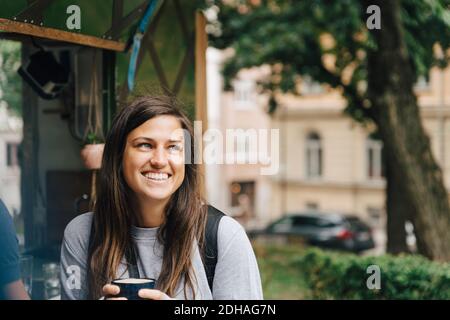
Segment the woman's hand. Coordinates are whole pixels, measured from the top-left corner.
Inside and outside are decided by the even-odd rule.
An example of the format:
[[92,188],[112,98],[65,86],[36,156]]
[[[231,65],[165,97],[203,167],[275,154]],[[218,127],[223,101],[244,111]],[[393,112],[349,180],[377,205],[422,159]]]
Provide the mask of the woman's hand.
[[103,295],[105,298],[105,300],[127,300],[127,298],[123,297],[114,297],[116,296],[120,293],[120,289],[118,286],[110,284],[106,284],[102,289]]
[[[155,300],[172,300],[174,299],[169,297],[169,296],[162,292],[158,290],[154,289],[141,289],[138,293],[139,296],[144,299]],[[108,284],[104,286],[102,290],[103,294],[107,300],[128,300],[124,297],[116,296],[120,294],[120,289],[117,285]]]
[[154,289],[140,289],[138,293],[139,296],[144,299],[157,300],[175,300],[164,293],[158,290]]

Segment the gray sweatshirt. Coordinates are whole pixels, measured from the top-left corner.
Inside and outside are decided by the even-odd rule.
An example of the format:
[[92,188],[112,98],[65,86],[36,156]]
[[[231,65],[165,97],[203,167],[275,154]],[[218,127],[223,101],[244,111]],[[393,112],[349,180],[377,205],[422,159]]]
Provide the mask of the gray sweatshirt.
[[[217,300],[230,299],[263,299],[262,289],[258,265],[250,242],[242,226],[231,217],[225,216],[220,220],[217,237],[218,257],[213,285],[213,295],[209,288],[206,275],[197,244],[194,244],[194,252],[192,258],[192,263],[194,276],[194,287],[196,291],[195,299],[213,299]],[[88,245],[93,213],[86,213],[75,218],[69,223],[64,232],[64,238],[61,250],[61,299],[87,299],[87,285],[86,272]],[[158,279],[161,270],[163,246],[156,238],[158,228],[146,228],[132,227],[132,236],[138,252],[137,262],[139,273],[141,277]],[[174,299],[193,299],[193,293],[188,289],[187,297],[184,295],[183,288],[184,280],[182,279],[178,285]],[[119,268],[116,278],[124,278],[129,276],[126,270],[125,260],[123,260]]]

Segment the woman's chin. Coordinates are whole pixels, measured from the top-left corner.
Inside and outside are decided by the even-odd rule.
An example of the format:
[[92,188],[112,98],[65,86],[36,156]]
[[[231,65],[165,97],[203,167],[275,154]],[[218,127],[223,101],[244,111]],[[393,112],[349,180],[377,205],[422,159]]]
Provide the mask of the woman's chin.
[[162,201],[166,200],[170,198],[171,194],[170,192],[162,192],[154,191],[152,192],[146,192],[145,194],[146,196],[149,200]]

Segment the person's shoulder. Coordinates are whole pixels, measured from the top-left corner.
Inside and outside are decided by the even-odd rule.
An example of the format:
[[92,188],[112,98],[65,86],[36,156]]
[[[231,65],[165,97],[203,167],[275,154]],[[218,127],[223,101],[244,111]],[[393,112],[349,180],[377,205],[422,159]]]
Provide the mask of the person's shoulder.
[[13,221],[11,216],[6,206],[2,201],[0,198],[0,227],[3,229],[7,230],[13,228]]
[[74,242],[83,243],[87,242],[89,237],[93,216],[93,212],[89,212],[77,216],[69,222],[65,229],[64,234],[64,240],[72,243]]
[[212,212],[219,215],[222,215],[219,222],[218,232],[219,234],[226,233],[235,233],[236,231],[243,230],[243,228],[239,222],[218,208],[208,204],[208,208],[209,212],[213,211]]
[[[219,223],[217,234],[217,248],[219,256],[223,257],[225,255],[234,259],[234,254],[238,253],[241,254],[245,254],[251,248],[250,241],[244,228],[237,220],[230,216],[225,214],[221,219]],[[227,254],[231,252],[231,255]]]
[[8,210],[7,210],[6,206],[2,200],[0,198],[0,214],[8,214]]
[[219,225],[219,229],[221,229],[221,232],[231,234],[229,233],[234,234],[235,232],[242,231],[246,232],[245,231],[242,225],[236,220],[233,217],[226,215],[222,217],[222,218]]
[[218,228],[218,232],[217,239],[218,237],[218,242],[223,243],[227,243],[231,241],[237,234],[244,235],[242,234],[246,235],[245,230],[241,224],[236,220],[232,217],[223,212],[216,208],[216,210],[217,210],[223,214],[224,214],[220,220]]

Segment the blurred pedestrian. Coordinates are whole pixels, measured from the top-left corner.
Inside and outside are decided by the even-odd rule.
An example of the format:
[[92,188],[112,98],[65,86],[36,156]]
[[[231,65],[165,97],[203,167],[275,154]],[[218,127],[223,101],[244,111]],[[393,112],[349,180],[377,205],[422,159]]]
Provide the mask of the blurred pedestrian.
[[18,241],[16,235],[12,218],[2,200],[0,200],[0,299],[15,300],[29,300],[30,298],[26,291],[20,276],[19,251]]

